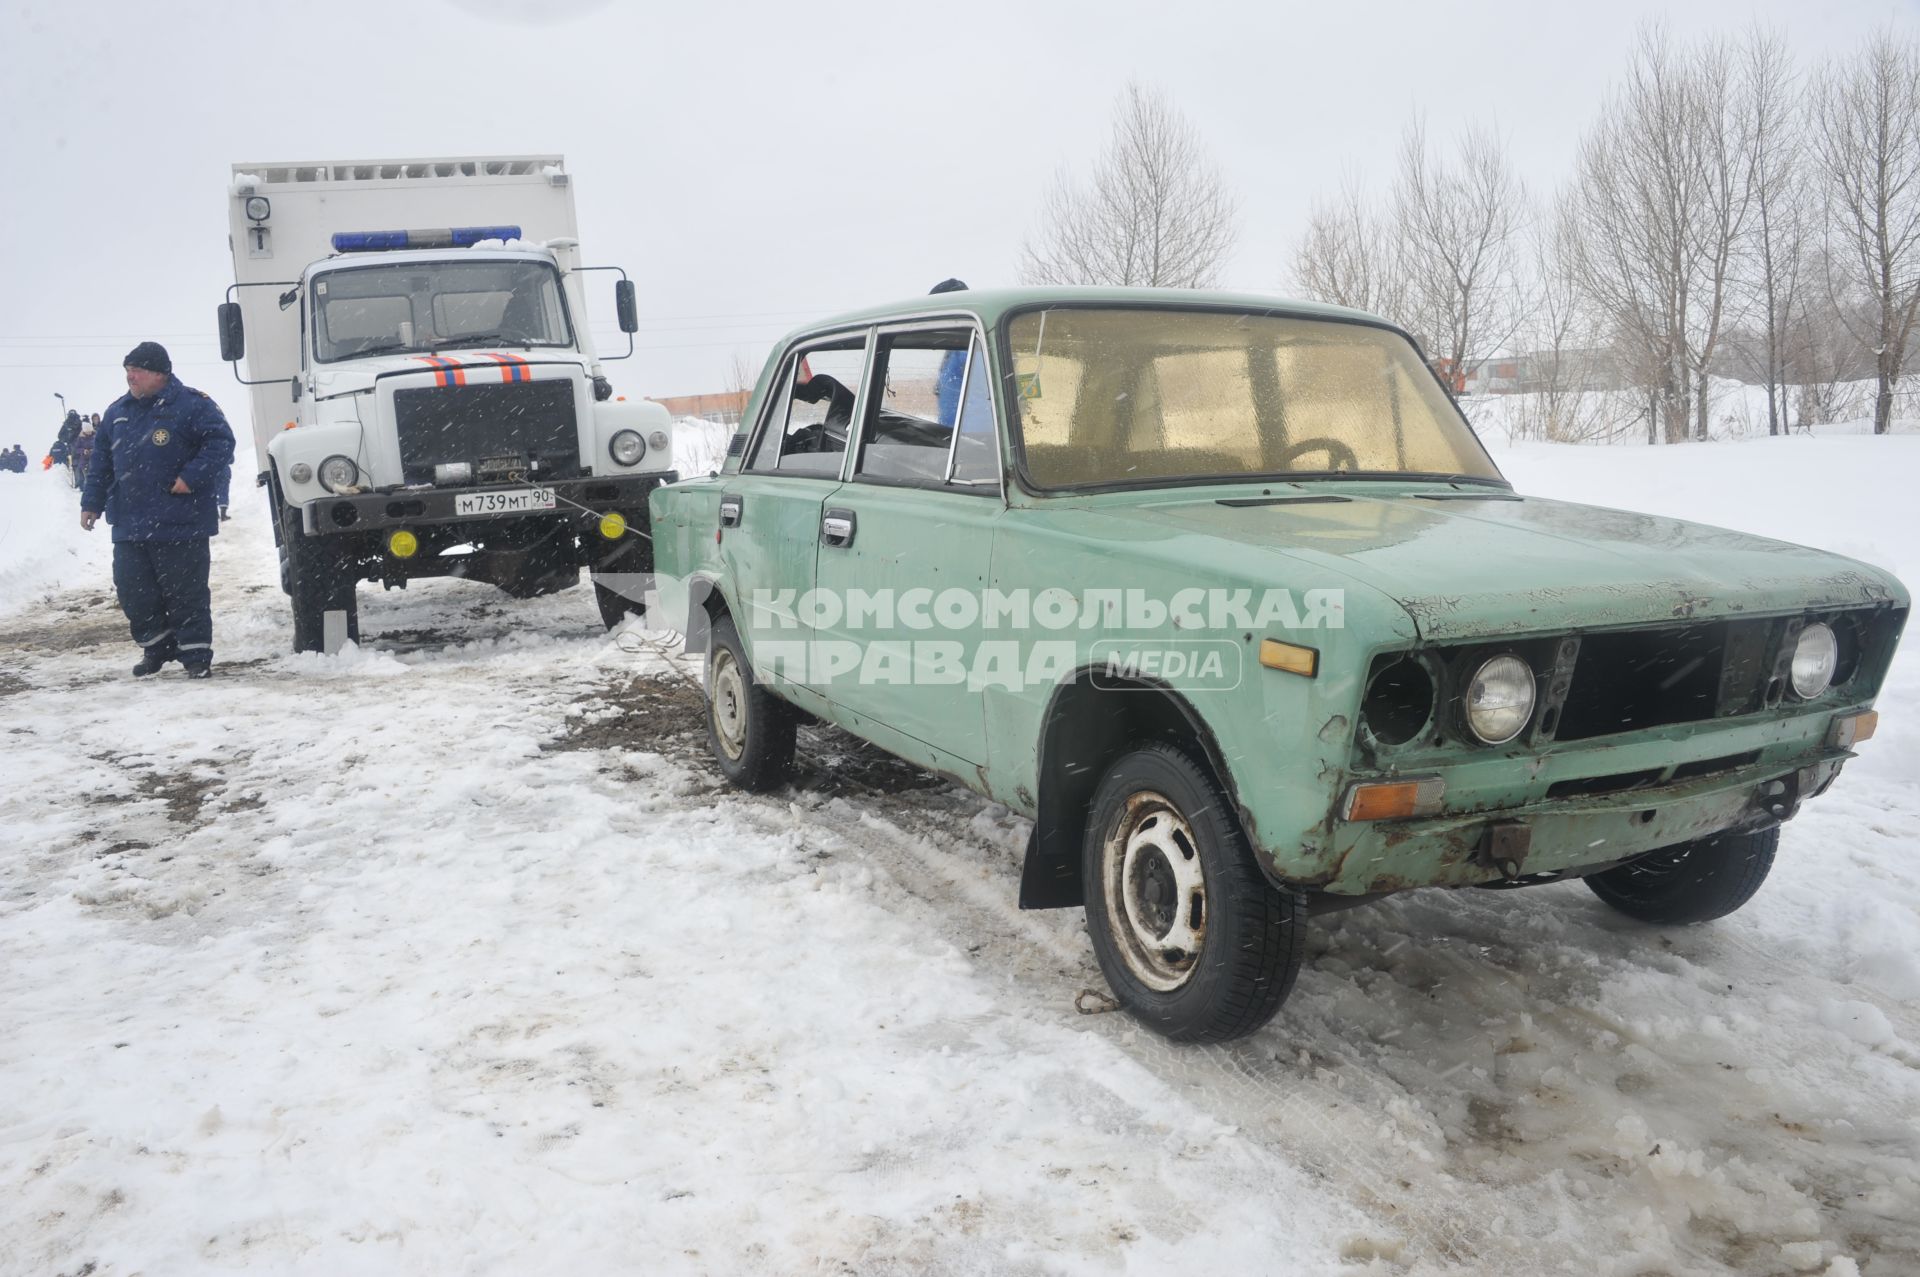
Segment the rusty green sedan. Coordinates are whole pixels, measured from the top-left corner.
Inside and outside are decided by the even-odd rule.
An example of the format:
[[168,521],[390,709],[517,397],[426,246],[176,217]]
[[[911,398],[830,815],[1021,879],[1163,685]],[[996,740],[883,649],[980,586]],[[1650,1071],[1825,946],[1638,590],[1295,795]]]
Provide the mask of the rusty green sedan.
[[1582,878],[1606,904],[1653,925],[1700,923],[1739,909],[1766,879],[1784,822],[1828,787],[1876,724],[1872,706],[1910,606],[1901,584],[1876,568],[1813,549],[1665,518],[1529,498],[1506,482],[1407,334],[1377,316],[1274,299],[1186,291],[1037,289],[951,292],[825,320],[786,337],[768,361],[723,469],[652,495],[657,610],[706,660],[709,740],[721,771],[750,790],[784,784],[802,719],[825,720],[1010,807],[1034,822],[1018,893],[1023,907],[1084,907],[1098,962],[1121,1004],[1174,1040],[1220,1041],[1260,1029],[1289,995],[1312,914],[1413,888],[1511,888]]

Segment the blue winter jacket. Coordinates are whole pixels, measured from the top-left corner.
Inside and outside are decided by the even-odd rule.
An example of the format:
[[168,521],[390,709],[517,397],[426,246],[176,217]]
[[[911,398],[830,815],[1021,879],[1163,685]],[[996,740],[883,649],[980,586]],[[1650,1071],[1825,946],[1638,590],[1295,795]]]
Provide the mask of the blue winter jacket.
[[[225,491],[235,448],[234,437],[218,405],[206,395],[173,379],[145,401],[126,394],[104,412],[81,497],[82,510],[104,512],[116,542],[185,540],[217,535],[219,495]],[[179,495],[170,491],[176,479],[184,480],[191,492]]]

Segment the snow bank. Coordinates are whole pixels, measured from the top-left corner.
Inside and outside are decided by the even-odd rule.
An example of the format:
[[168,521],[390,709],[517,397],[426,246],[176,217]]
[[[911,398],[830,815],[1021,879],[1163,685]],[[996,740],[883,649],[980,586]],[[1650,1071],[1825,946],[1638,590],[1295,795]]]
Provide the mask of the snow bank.
[[39,455],[30,457],[30,468],[24,475],[0,471],[0,617],[44,601],[61,589],[110,584],[111,531],[100,524],[89,534],[79,526],[79,495],[60,468],[41,470]]

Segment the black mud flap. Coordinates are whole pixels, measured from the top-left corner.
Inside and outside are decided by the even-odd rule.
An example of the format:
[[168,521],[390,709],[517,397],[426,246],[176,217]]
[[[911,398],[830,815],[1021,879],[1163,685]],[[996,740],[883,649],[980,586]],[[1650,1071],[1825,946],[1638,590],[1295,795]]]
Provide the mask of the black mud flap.
[[1037,824],[1030,836],[1024,859],[1018,904],[1021,910],[1032,910],[1079,907],[1085,904],[1084,888],[1079,857],[1042,849]]

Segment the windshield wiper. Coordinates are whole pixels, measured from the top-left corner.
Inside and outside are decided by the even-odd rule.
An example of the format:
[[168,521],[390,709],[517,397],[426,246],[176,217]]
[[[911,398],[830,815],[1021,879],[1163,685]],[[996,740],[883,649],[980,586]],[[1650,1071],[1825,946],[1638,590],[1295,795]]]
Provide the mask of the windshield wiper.
[[363,358],[369,356],[406,350],[415,349],[414,345],[409,342],[395,341],[361,348],[341,357],[343,360]]
[[435,339],[429,343],[431,349],[438,349],[458,345],[507,345],[528,348],[533,343],[523,338],[516,337],[509,339],[505,334],[497,333],[468,334]]

